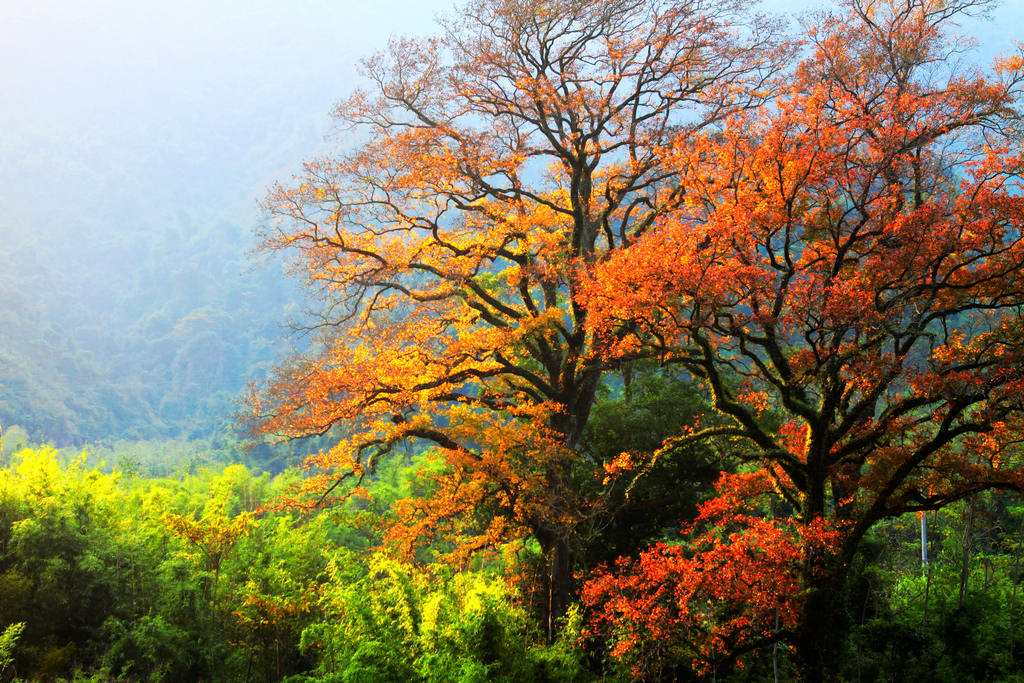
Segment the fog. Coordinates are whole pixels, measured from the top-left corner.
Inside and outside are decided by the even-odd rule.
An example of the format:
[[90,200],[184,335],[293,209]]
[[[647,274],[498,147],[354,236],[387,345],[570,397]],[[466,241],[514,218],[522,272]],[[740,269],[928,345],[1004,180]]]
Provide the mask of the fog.
[[[0,13],[0,159],[0,235],[17,235],[40,248],[40,259],[51,263],[56,254],[83,257],[82,245],[125,231],[152,231],[184,214],[194,223],[222,219],[250,224],[255,218],[255,202],[273,180],[286,179],[301,159],[322,144],[331,105],[356,85],[356,60],[382,47],[390,35],[430,31],[433,17],[451,6],[440,0],[413,1],[297,0],[134,2],[127,0],[38,0],[7,3]],[[1003,6],[983,32],[985,53],[1006,46],[1024,18],[1024,6]],[[775,0],[764,5],[768,10],[814,7],[808,0]]]
[[[104,0],[97,2],[41,0],[6,6],[0,26],[0,90],[5,94],[0,115],[0,147],[4,161],[0,177],[0,225],[4,231],[85,236],[161,221],[180,209],[207,218],[246,212],[268,183],[282,175],[323,139],[330,105],[354,85],[356,59],[378,48],[391,33],[417,32],[429,25],[435,8],[429,3],[327,1],[257,2],[177,0],[165,3]],[[85,233],[73,227],[81,220],[95,226]]]

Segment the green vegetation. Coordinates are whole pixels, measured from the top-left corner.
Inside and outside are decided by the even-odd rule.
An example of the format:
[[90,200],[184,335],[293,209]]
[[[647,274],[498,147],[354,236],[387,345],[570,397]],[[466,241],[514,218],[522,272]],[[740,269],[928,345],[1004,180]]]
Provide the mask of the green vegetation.
[[[395,455],[364,481],[366,493],[335,509],[304,513],[275,506],[302,474],[292,469],[273,476],[226,462],[225,453],[186,451],[199,445],[182,442],[123,443],[100,456],[26,445],[24,431],[11,428],[0,445],[4,460],[0,483],[0,681],[315,681],[628,681],[637,678],[628,661],[610,656],[610,645],[588,633],[585,608],[573,605],[555,643],[547,644],[536,619],[537,603],[530,577],[540,559],[534,543],[510,542],[457,568],[432,562],[427,552],[418,562],[400,560],[381,545],[396,502],[428,489],[436,463],[422,454]],[[928,515],[930,564],[920,566],[919,519],[912,515],[879,526],[864,545],[842,606],[849,633],[837,646],[843,653],[839,680],[1019,681],[1024,637],[1021,593],[1024,508],[1007,496],[990,494]],[[665,419],[666,409],[696,404],[649,369],[633,381],[628,405],[621,389],[609,391],[598,406],[588,439],[618,447]],[[785,648],[768,648],[742,655],[740,667],[718,680],[771,680],[796,680]],[[641,479],[629,496],[612,492],[612,504],[653,508],[677,473],[667,470],[661,476]],[[630,548],[627,528],[598,525],[589,568]],[[659,530],[656,516],[633,535],[633,549],[655,539],[680,539],[667,520]],[[694,680],[688,661],[669,658],[658,671],[663,679]],[[687,496],[709,497],[708,486],[696,482],[680,488],[672,508],[686,507]],[[627,405],[639,406],[632,421],[622,420]],[[168,470],[169,459],[189,464]]]
[[0,427],[18,424],[58,445],[160,438],[211,439],[233,425],[232,414],[247,383],[263,376],[279,351],[295,293],[282,279],[279,267],[254,268],[245,251],[252,240],[246,229],[224,223],[196,226],[183,214],[158,234],[124,234],[119,242],[85,247],[94,257],[74,269],[84,291],[62,298],[53,293],[65,291],[67,263],[37,261],[28,245],[14,241],[0,247]]
[[[263,248],[284,253],[309,284],[308,335],[284,362],[280,322],[294,316],[299,298],[274,266],[252,270],[245,255],[255,238],[200,201],[186,213],[173,183],[141,208],[153,217],[81,246],[73,233],[118,224],[119,203],[96,182],[77,187],[40,235],[18,210],[0,218],[9,233],[0,256],[0,681],[286,681],[290,683],[736,681],[1024,681],[1024,463],[1024,157],[1024,49],[990,74],[960,65],[961,44],[943,25],[988,9],[989,0],[843,0],[843,13],[807,18],[802,46],[738,3],[589,0],[474,0],[434,39],[399,41],[365,65],[373,87],[338,106],[340,120],[371,132],[344,156],[306,163],[305,177],[269,193]],[[211,166],[203,193],[218,196],[241,178],[217,186]],[[12,140],[0,149],[36,149],[33,140]]]
[[295,473],[257,475],[236,464],[160,478],[145,478],[88,467],[84,455],[68,460],[50,447],[20,449],[0,473],[0,596],[0,680],[282,680],[309,681],[583,680],[582,665],[570,632],[554,647],[541,646],[499,563],[471,572],[453,572],[437,566],[416,567],[368,550],[379,541],[381,512],[412,480],[400,466],[373,488],[379,499],[305,517],[266,508],[294,481]]

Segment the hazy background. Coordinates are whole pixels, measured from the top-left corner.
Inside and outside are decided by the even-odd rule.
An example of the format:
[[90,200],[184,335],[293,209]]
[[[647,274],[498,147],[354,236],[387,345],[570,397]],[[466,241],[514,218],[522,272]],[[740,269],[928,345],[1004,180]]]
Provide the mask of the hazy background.
[[[117,437],[206,436],[231,432],[228,414],[247,380],[258,379],[286,346],[283,322],[295,312],[296,294],[275,263],[256,263],[248,256],[259,217],[256,203],[274,180],[286,181],[302,160],[324,145],[330,107],[356,85],[356,60],[382,47],[390,34],[431,32],[433,15],[449,9],[451,2],[320,0],[172,0],[0,0],[0,425],[21,424],[36,438],[71,444]],[[1008,48],[1024,23],[1024,2],[1012,0],[995,13],[995,21],[976,28],[985,58]],[[807,8],[817,3],[779,0],[765,4],[765,9]]]

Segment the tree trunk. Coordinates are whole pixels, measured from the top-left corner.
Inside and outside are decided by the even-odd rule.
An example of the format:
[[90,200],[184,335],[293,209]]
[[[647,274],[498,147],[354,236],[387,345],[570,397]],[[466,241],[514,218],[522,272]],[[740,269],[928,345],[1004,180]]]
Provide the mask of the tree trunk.
[[[801,680],[805,683],[819,683],[838,680],[839,658],[839,645],[843,640],[846,629],[846,620],[842,617],[840,596],[845,577],[833,575],[808,577],[803,584],[807,587],[806,598],[794,638],[795,652]],[[808,572],[814,571],[811,563]]]
[[[533,526],[534,535],[540,543],[547,562],[547,596],[545,613],[543,621],[548,643],[553,643],[561,629],[561,623],[567,612],[571,596],[571,581],[572,563],[570,540],[574,531],[567,527],[553,528],[549,524],[538,523]],[[574,451],[577,447],[595,400],[597,387],[602,376],[601,372],[593,370],[581,377],[571,401],[563,397],[563,403],[571,408],[557,416],[552,423],[552,427],[564,436],[564,447]],[[547,485],[557,498],[570,489],[571,469],[567,462],[548,463]],[[555,505],[556,510],[561,506]]]
[[547,640],[549,644],[553,643],[559,632],[562,620],[567,612],[570,594],[571,562],[568,543],[565,539],[560,538],[555,540],[548,554],[548,598],[545,619]]
[[571,581],[572,561],[569,541],[564,533],[545,525],[534,527],[534,535],[539,542],[543,553],[545,568],[542,580],[544,584],[537,587],[542,591],[540,622],[549,644],[554,642],[560,630],[562,618],[566,615],[571,595]]
[[802,680],[806,683],[821,683],[830,679],[830,672],[834,672],[832,665],[832,657],[828,656],[829,645],[834,646],[834,642],[826,643],[825,635],[833,631],[831,626],[833,606],[833,599],[823,587],[809,590],[795,638],[795,651]]

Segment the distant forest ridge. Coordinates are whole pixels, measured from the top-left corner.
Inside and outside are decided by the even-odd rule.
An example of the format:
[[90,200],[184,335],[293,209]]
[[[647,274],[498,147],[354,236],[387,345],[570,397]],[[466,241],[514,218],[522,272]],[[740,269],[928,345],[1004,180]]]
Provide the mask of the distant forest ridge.
[[251,259],[252,228],[220,222],[209,225],[193,224],[183,212],[160,231],[126,233],[103,244],[83,244],[76,264],[44,261],[39,247],[25,240],[0,247],[0,423],[0,427],[20,425],[36,440],[63,446],[110,439],[207,438],[222,430],[231,430],[238,399],[248,382],[261,377],[286,343],[302,339],[289,336],[283,324],[298,295],[277,264],[259,264]]

